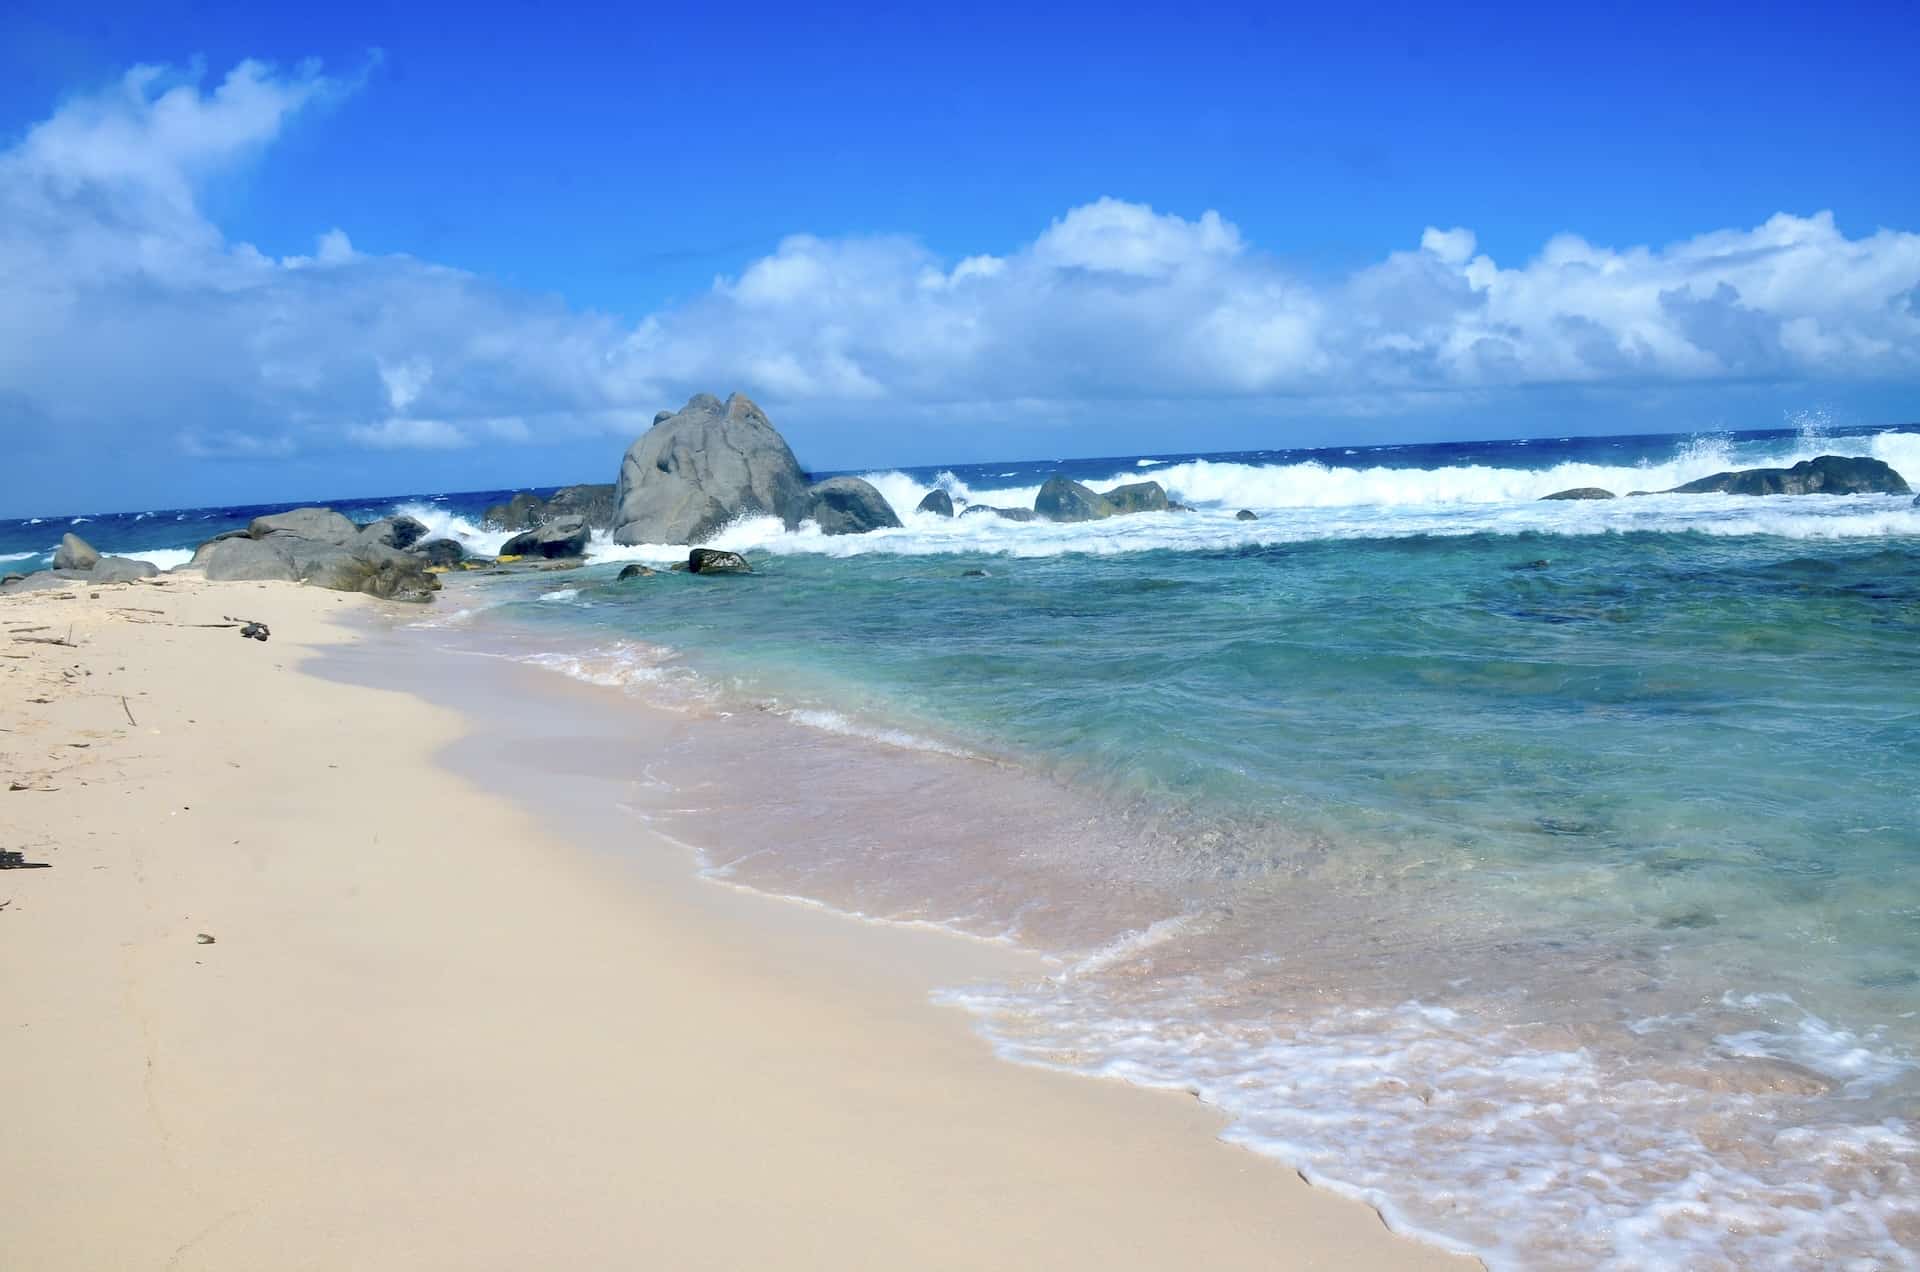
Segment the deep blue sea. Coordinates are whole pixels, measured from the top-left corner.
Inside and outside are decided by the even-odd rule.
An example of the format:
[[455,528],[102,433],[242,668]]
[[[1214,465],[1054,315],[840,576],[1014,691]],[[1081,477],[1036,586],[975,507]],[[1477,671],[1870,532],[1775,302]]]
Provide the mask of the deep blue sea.
[[[756,575],[613,581],[621,562],[683,557],[676,545],[597,546],[587,569],[533,577],[457,577],[414,628],[451,651],[534,663],[680,713],[689,729],[648,773],[648,815],[735,882],[1036,948],[1057,971],[1040,984],[954,988],[1008,1057],[1195,1091],[1233,1117],[1229,1137],[1378,1204],[1392,1222],[1515,1267],[1920,1267],[1920,511],[1911,496],[1749,498],[1709,495],[1541,503],[1538,496],[1575,485],[1655,492],[1712,472],[1836,453],[1878,456],[1920,485],[1920,428],[1596,438],[1008,463],[870,473],[906,527],[840,539],[748,520],[716,540],[751,557]],[[0,522],[0,570],[39,567],[69,527],[105,551],[182,563],[195,543],[267,509],[185,509]],[[1055,470],[1100,487],[1152,477],[1193,510],[1069,526],[911,513],[936,484],[965,502],[1024,506]],[[333,501],[360,520],[401,508],[485,551],[505,537],[477,527],[486,492]],[[712,797],[714,773],[750,752],[754,799]]]

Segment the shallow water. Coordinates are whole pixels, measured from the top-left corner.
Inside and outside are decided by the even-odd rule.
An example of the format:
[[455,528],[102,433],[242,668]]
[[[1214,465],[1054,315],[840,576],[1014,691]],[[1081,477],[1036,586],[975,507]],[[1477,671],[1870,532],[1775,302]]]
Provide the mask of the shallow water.
[[[559,576],[460,581],[416,626],[415,637],[454,652],[527,661],[678,709],[688,726],[649,764],[638,813],[705,851],[716,874],[876,917],[924,921],[1045,951],[1060,970],[1045,983],[954,990],[1010,1057],[1195,1090],[1236,1117],[1231,1136],[1378,1203],[1393,1221],[1519,1267],[1910,1266],[1920,1263],[1920,1073],[1920,511],[1911,498],[1660,496],[1583,504],[1535,502],[1568,485],[1658,489],[1719,469],[1831,453],[1875,454],[1920,478],[1920,433],[1818,437],[1636,438],[1198,459],[1166,454],[1067,465],[1097,487],[1149,475],[1197,510],[1073,527],[909,516],[904,529],[838,540],[749,521],[721,537],[754,557],[756,576],[613,581],[618,561],[670,559],[672,547],[598,548],[598,564]],[[901,510],[936,483],[978,503],[1026,504],[1052,464],[873,475]],[[462,497],[409,506],[487,547]]]

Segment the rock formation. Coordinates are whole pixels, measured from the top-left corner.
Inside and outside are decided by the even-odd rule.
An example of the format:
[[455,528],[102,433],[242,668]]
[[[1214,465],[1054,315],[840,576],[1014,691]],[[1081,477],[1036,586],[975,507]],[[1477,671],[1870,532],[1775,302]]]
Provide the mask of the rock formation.
[[1120,510],[1113,503],[1083,484],[1056,473],[1048,479],[1036,496],[1034,511],[1039,517],[1058,522],[1081,522],[1107,518],[1118,514]]
[[659,422],[631,446],[624,457],[615,490],[614,540],[620,544],[701,542],[741,515],[774,515],[791,526],[809,509],[806,478],[789,448],[757,406],[738,393],[723,404],[709,394],[699,394],[679,412]]
[[55,569],[78,570],[89,570],[100,560],[100,554],[89,544],[78,536],[70,533],[64,533],[54,554],[52,564]]
[[791,524],[810,519],[827,535],[858,534],[881,528],[898,528],[903,524],[877,489],[863,479],[843,476],[829,479],[807,488],[805,509]]
[[534,529],[548,522],[565,517],[580,517],[590,529],[609,530],[614,527],[616,514],[615,486],[611,484],[584,484],[562,488],[546,499],[527,492],[516,494],[507,503],[490,506],[483,511],[483,522],[500,530],[522,531]]
[[1724,493],[1746,495],[1862,494],[1867,493],[1906,494],[1912,490],[1904,479],[1888,465],[1878,459],[1827,455],[1799,462],[1790,468],[1766,468],[1723,472],[1672,488],[1667,493]]
[[253,519],[245,532],[229,532],[200,545],[192,564],[203,567],[210,581],[273,580],[303,581],[336,590],[364,592],[389,599],[426,600],[440,587],[423,554],[403,551],[382,540],[393,535],[397,519],[363,528],[328,508],[303,508]]
[[951,497],[947,491],[936,488],[923,497],[914,511],[950,518],[954,516],[954,507]]
[[1540,497],[1540,501],[1610,500],[1616,497],[1611,491],[1595,487],[1579,487],[1556,492]]
[[591,534],[584,518],[566,517],[551,521],[514,537],[501,545],[499,556],[538,556],[546,558],[579,557],[584,555]]

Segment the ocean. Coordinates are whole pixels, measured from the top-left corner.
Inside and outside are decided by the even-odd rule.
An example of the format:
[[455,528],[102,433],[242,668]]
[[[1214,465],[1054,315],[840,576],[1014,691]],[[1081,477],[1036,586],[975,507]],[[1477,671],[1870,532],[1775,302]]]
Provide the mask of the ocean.
[[[1232,1119],[1226,1137],[1377,1205],[1393,1225],[1509,1267],[1920,1267],[1920,511],[1912,496],[1668,496],[1543,504],[1538,496],[1574,486],[1656,491],[1717,471],[1833,454],[1873,455],[1920,483],[1920,427],[1565,439],[1001,463],[869,473],[906,526],[838,539],[749,519],[715,541],[750,556],[753,576],[613,578],[627,560],[665,565],[684,549],[597,543],[584,570],[452,579],[437,603],[404,619],[425,656],[513,659],[628,695],[681,721],[634,780],[633,816],[691,846],[714,877],[885,921],[930,924],[1040,952],[1053,972],[1032,984],[954,986],[947,993],[1009,1059],[1194,1092]],[[0,522],[0,570],[45,567],[62,530],[167,567],[266,508],[213,508]],[[935,485],[969,502],[1023,507],[1056,470],[1095,486],[1152,478],[1193,509],[1064,526],[911,512]],[[483,551],[505,539],[477,523],[499,491],[332,500],[357,520],[403,510]]]

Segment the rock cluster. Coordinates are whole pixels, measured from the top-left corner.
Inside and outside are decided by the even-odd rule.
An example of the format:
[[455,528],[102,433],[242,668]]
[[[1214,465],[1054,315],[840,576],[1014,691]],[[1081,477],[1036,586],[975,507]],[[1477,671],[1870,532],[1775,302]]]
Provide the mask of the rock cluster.
[[501,530],[524,531],[536,529],[549,522],[570,517],[582,519],[590,530],[610,530],[614,528],[616,511],[615,486],[609,483],[576,485],[563,488],[544,499],[529,492],[517,493],[507,503],[488,506],[483,513],[483,520],[490,527]]
[[64,534],[53,556],[53,576],[62,579],[95,583],[125,583],[159,574],[158,568],[149,562],[116,556],[103,556],[82,538],[69,532]]
[[381,598],[426,601],[441,585],[429,568],[431,561],[424,552],[409,552],[395,543],[415,544],[426,534],[426,527],[412,518],[386,518],[363,527],[327,508],[303,508],[253,519],[245,531],[229,532],[200,545],[192,561],[214,581],[253,580],[301,581],[335,590],[364,592]]
[[1911,488],[1898,472],[1882,461],[1873,458],[1825,455],[1798,463],[1789,468],[1765,468],[1724,472],[1671,488],[1667,493],[1724,493],[1744,495],[1864,494],[1868,493],[1899,494],[1911,493]]

